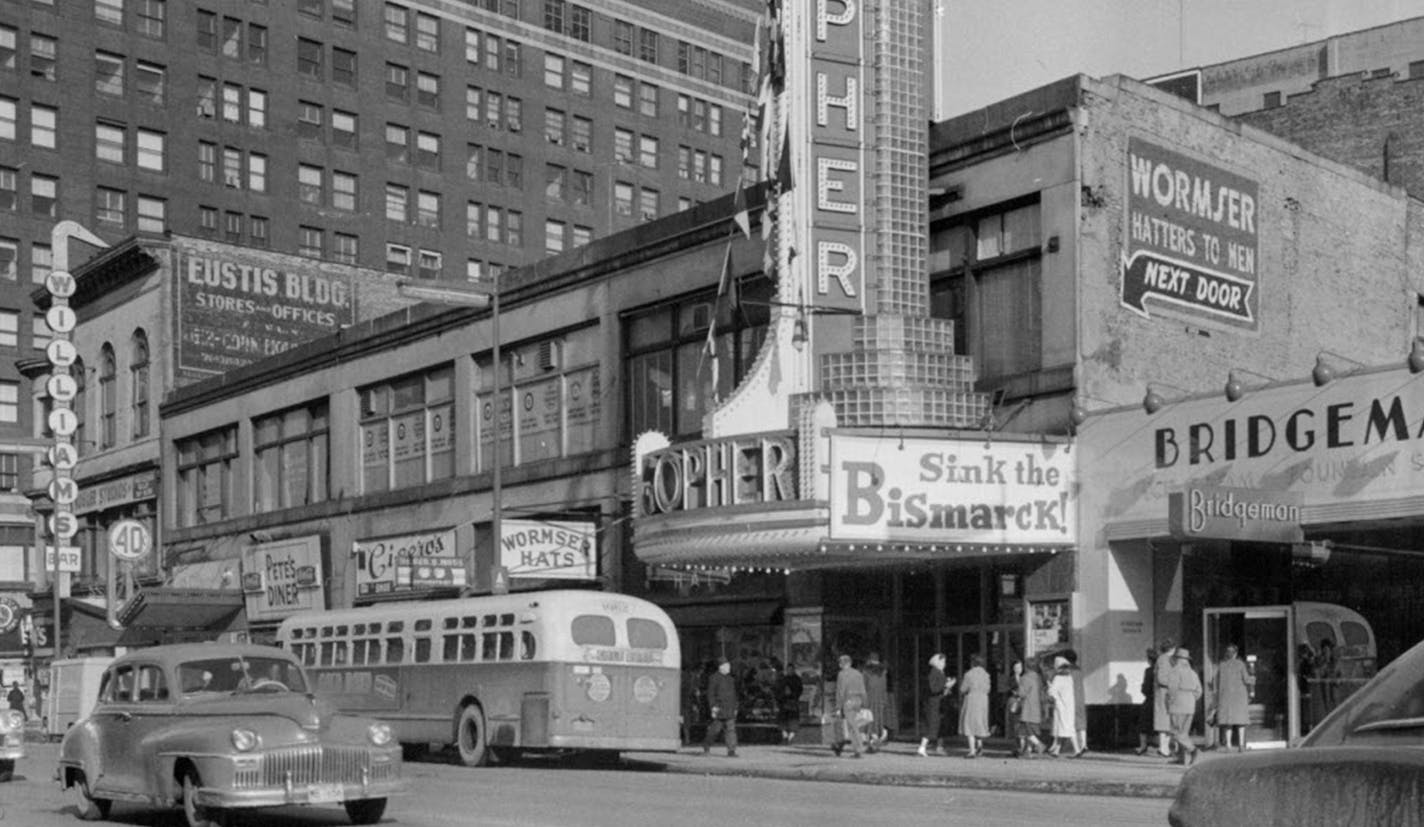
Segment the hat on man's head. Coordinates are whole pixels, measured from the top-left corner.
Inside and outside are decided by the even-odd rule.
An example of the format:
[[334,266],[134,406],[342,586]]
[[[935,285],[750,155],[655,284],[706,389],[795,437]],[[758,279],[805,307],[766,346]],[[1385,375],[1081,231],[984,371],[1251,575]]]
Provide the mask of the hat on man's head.
[[1173,653],[1173,657],[1191,661],[1191,656],[1189,650],[1184,647],[1177,647]]
[[1055,657],[1053,663],[1055,669],[1068,667],[1070,663],[1067,658],[1060,655]]
[[729,664],[731,662],[724,656],[718,658],[717,662],[718,666]]

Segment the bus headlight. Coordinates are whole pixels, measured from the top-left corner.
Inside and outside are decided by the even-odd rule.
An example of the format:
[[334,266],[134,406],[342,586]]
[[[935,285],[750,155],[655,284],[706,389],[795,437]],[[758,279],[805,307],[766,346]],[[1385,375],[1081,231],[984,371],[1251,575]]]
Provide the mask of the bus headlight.
[[257,748],[260,743],[260,738],[256,733],[248,729],[242,728],[235,728],[231,734],[231,741],[235,749],[241,752],[249,752]]
[[379,746],[384,746],[392,742],[392,731],[388,724],[380,723],[373,723],[368,728],[368,736],[372,744]]
[[643,675],[635,681],[633,689],[634,698],[641,703],[650,703],[658,697],[659,689],[657,682],[651,676]]

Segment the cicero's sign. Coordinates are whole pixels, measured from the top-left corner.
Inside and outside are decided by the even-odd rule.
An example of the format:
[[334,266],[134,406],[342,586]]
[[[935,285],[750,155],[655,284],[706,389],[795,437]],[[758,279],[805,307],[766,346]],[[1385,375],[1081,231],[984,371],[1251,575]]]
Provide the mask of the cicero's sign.
[[644,516],[705,508],[796,499],[796,439],[793,431],[779,431],[711,439],[671,446],[642,455],[638,471],[640,484],[639,511]]

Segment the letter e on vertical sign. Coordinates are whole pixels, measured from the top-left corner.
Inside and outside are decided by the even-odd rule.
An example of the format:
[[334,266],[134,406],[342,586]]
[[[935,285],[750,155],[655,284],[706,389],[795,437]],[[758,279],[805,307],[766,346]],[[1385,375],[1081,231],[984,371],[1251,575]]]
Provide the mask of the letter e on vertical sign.
[[121,520],[113,525],[109,531],[110,552],[116,558],[123,561],[137,561],[146,556],[151,550],[151,536],[146,526],[137,520]]

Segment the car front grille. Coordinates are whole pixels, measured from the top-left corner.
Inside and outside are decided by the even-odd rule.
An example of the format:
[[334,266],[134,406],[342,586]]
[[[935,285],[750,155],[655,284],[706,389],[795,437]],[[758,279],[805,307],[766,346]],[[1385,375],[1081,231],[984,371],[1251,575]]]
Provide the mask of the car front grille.
[[334,747],[308,746],[262,752],[260,763],[254,767],[239,767],[235,772],[234,786],[240,789],[291,785],[326,784],[357,784],[390,780],[396,777],[398,762],[373,762],[373,754],[369,749],[357,747]]

